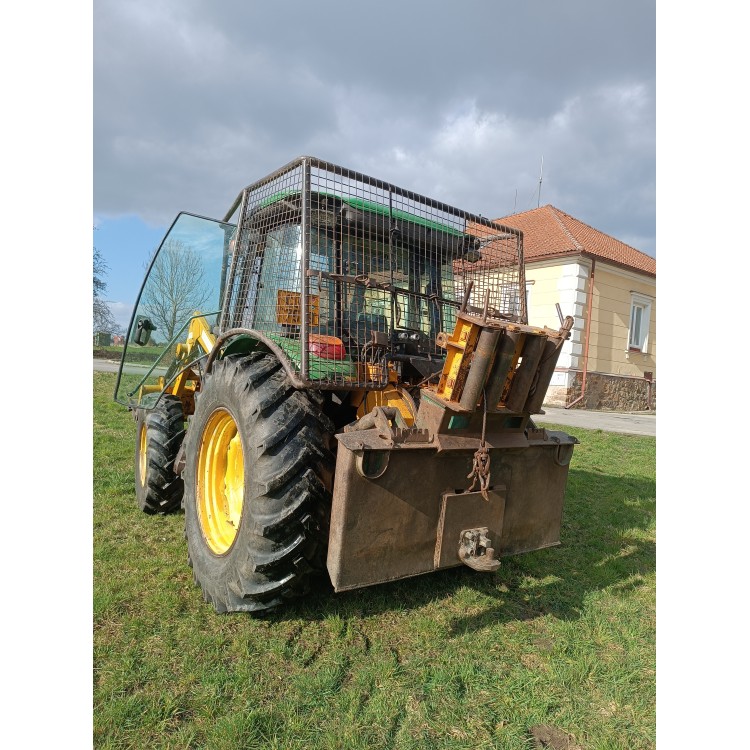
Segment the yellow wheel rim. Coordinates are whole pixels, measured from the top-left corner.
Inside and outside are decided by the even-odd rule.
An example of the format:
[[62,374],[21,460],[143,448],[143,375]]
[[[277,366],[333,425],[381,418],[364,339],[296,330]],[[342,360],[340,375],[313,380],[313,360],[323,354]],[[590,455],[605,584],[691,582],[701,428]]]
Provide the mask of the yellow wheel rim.
[[147,476],[147,467],[148,463],[147,452],[147,427],[144,420],[140,426],[140,431],[139,442],[140,446],[139,451],[139,472],[140,482],[142,486],[146,486]]
[[236,423],[231,415],[225,409],[219,409],[212,414],[205,427],[199,450],[196,484],[196,497],[199,522],[205,539],[212,552],[221,555],[230,549],[238,533],[244,497],[244,459],[242,446]]

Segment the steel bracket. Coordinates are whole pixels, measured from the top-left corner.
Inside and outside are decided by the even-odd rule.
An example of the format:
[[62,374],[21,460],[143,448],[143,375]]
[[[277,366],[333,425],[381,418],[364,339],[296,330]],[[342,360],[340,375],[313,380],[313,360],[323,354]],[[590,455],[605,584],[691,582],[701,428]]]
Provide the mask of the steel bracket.
[[434,440],[428,429],[414,427],[408,428],[395,427],[392,432],[392,439],[395,444],[414,443],[430,443]]
[[500,561],[495,558],[495,551],[488,536],[489,530],[486,526],[473,529],[463,530],[460,535],[458,552],[461,562],[473,569],[482,572],[491,572],[497,570],[500,566]]

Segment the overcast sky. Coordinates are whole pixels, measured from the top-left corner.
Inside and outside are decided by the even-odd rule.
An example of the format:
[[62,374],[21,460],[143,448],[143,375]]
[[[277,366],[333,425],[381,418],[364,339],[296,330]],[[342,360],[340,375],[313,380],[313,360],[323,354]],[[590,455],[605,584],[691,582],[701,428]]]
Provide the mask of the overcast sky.
[[154,244],[180,209],[220,218],[243,187],[302,154],[312,154],[493,219],[536,207],[542,158],[541,205],[549,203],[647,253],[655,256],[655,6],[653,0],[529,0],[525,2],[466,0],[460,3],[380,0],[369,3],[333,0],[271,2],[184,0],[97,0],[94,7],[94,209],[98,243],[119,278],[119,259],[134,225]]

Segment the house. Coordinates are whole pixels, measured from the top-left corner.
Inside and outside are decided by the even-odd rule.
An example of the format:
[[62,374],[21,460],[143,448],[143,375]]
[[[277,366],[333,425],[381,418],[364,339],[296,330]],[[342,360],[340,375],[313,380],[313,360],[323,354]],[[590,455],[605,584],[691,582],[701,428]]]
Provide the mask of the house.
[[527,306],[530,325],[551,326],[558,320],[557,302],[563,315],[572,315],[576,320],[571,337],[564,345],[545,400],[548,405],[624,411],[639,411],[656,408],[656,262],[654,258],[592,227],[551,205],[495,220],[522,231],[526,274]]

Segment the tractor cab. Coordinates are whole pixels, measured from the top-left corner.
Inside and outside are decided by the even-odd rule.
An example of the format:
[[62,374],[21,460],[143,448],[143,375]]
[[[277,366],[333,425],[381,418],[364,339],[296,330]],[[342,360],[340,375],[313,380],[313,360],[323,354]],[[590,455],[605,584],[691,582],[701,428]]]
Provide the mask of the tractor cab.
[[465,294],[467,270],[480,259],[479,238],[466,231],[466,222],[451,216],[385,207],[385,202],[317,190],[304,197],[300,191],[284,190],[257,200],[255,208],[249,190],[241,208],[241,231],[235,223],[180,213],[153,257],[134,310],[116,388],[116,401],[149,409],[165,391],[180,392],[189,414],[201,367],[222,330],[243,330],[253,346],[261,343],[277,354],[291,374],[299,375],[305,365],[305,382],[336,389],[383,388],[389,367],[397,370],[399,382],[415,385],[440,370],[445,353],[439,342],[441,333],[453,330],[457,311]]

